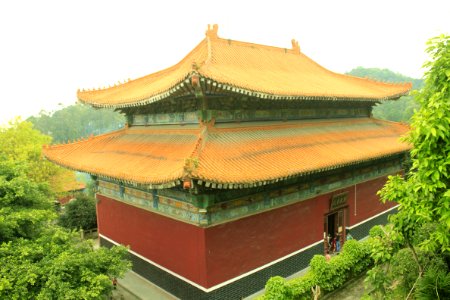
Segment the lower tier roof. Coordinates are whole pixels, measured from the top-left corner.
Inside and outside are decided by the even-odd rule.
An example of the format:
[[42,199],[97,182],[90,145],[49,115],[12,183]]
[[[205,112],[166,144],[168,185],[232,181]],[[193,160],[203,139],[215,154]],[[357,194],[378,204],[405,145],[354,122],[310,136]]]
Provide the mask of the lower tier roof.
[[68,168],[112,179],[158,187],[171,187],[185,179],[194,179],[226,186],[244,185],[251,186],[309,173],[322,171],[402,153],[411,149],[409,145],[398,139],[410,129],[407,125],[368,118],[352,119],[311,120],[280,122],[258,122],[192,125],[135,126],[73,143],[44,147],[44,154],[49,160]]

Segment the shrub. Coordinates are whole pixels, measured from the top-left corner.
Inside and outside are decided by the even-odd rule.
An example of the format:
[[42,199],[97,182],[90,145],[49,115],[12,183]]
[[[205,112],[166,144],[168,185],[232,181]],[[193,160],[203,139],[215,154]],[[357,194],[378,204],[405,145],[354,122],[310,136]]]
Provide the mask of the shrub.
[[297,278],[294,279],[287,282],[287,287],[290,289],[292,297],[299,300],[308,300],[312,298],[312,293],[311,288],[317,285],[317,279],[315,275],[311,272],[307,272],[304,276]]
[[83,194],[76,195],[76,200],[69,202],[65,207],[64,212],[59,216],[58,224],[69,229],[78,229],[89,230],[97,227],[96,210],[95,200]]
[[384,236],[384,232],[381,225],[376,225],[372,227],[369,232],[369,237],[373,237],[371,238],[378,237],[382,237]]
[[407,295],[409,291],[412,287],[417,278],[419,273],[418,266],[413,257],[411,249],[407,248],[401,249],[394,255],[390,265],[390,270],[388,278],[391,277],[391,281],[395,284],[391,284],[397,289],[400,289],[404,292],[401,294]]
[[450,273],[446,269],[444,264],[442,267],[434,266],[430,267],[425,273],[423,277],[418,281],[417,288],[415,295],[416,299],[422,299],[426,300],[430,299],[450,299]]
[[290,299],[291,297],[290,289],[286,286],[286,283],[284,278],[279,276],[275,276],[275,277],[270,278],[266,284],[265,288],[265,292],[264,299],[271,300],[279,300]]
[[330,292],[340,287],[348,280],[360,274],[370,266],[373,262],[370,253],[370,247],[366,241],[358,242],[355,240],[350,240],[345,243],[340,254],[331,258],[331,260],[327,262],[324,256],[320,255],[315,255],[310,262],[310,270],[304,275],[287,282],[281,277],[277,276],[270,279],[267,283],[264,299],[312,299],[312,293],[311,289],[317,285],[325,292]]

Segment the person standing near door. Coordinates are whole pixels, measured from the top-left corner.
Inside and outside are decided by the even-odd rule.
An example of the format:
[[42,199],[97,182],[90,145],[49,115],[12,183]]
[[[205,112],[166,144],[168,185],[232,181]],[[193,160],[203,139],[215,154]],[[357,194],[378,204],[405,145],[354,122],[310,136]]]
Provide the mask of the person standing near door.
[[340,238],[340,233],[338,232],[337,231],[335,237],[336,243],[335,241],[336,245],[336,252],[338,252],[339,254],[340,250],[340,245],[341,247]]

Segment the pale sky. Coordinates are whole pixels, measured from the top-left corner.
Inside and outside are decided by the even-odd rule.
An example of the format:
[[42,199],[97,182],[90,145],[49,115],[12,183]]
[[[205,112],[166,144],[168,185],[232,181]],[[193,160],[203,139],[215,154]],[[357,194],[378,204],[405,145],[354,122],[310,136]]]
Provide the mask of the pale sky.
[[171,66],[180,60],[203,39],[207,24],[219,24],[219,37],[286,48],[291,48],[291,39],[297,39],[302,52],[323,66],[335,72],[343,73],[358,66],[385,68],[416,78],[421,78],[423,73],[421,67],[427,57],[424,52],[428,38],[444,33],[450,33],[450,0],[405,1],[401,0],[356,1],[283,1],[248,1],[240,0],[212,1],[174,1],[170,0],[150,1],[86,1],[17,0],[0,2],[0,124],[19,115],[26,118],[43,110],[52,111],[58,108],[58,102],[67,105],[76,103],[76,89],[106,86],[129,78],[134,79]]

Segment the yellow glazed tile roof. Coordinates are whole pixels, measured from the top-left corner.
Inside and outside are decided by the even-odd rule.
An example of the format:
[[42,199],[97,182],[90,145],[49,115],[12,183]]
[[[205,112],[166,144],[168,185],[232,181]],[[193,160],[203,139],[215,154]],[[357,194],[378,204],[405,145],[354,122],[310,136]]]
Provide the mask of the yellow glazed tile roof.
[[412,84],[394,84],[386,83],[334,73],[322,67],[301,52],[297,42],[293,40],[291,49],[286,49],[224,39],[217,37],[217,26],[206,31],[206,37],[179,63],[167,69],[110,88],[95,90],[82,90],[77,93],[79,101],[99,107],[126,107],[146,104],[173,96],[191,94],[195,93],[191,77],[201,78],[203,90],[212,90],[219,93],[232,92],[268,99],[294,99],[369,100],[377,101],[397,98],[409,92]]
[[176,181],[182,177],[186,158],[190,157],[198,140],[199,128],[185,127],[175,129],[168,126],[164,129],[155,127],[142,129],[138,127],[132,127],[68,144],[62,144],[44,148],[44,155],[51,161],[68,168],[106,177],[120,179],[131,182],[144,183],[159,185]]
[[44,148],[44,154],[49,160],[69,168],[93,174],[135,183],[152,185],[156,187],[168,187],[179,183],[186,178],[226,185],[246,184],[251,185],[340,167],[408,151],[410,146],[399,141],[399,137],[405,134],[409,128],[405,125],[366,118],[356,119],[313,120],[282,122],[260,122],[195,125],[189,126],[174,125],[159,128],[151,127],[133,127],[69,144],[52,146]]

